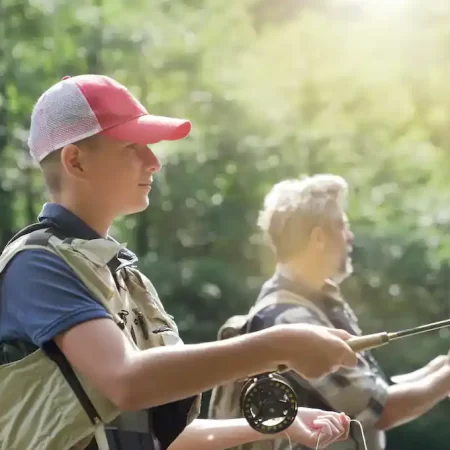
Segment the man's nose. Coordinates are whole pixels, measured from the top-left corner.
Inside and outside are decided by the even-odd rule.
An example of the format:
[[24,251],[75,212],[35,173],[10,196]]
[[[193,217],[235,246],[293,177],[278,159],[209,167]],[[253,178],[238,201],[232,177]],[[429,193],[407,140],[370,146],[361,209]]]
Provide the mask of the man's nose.
[[347,239],[349,243],[353,243],[355,235],[354,237],[354,235],[352,231],[348,230],[347,235]]
[[159,160],[152,150],[150,148],[146,148],[145,152],[144,153],[144,160],[145,166],[147,171],[153,173],[158,172],[161,168],[161,164]]

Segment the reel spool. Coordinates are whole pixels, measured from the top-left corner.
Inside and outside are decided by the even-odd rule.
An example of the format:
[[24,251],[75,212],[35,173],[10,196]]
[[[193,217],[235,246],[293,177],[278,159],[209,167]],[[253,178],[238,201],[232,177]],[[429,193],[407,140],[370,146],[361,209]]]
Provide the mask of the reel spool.
[[248,379],[242,389],[240,397],[240,404],[241,410],[245,418],[251,427],[260,433],[269,434],[273,434],[281,432],[287,429],[294,421],[297,415],[298,403],[296,393],[283,376],[275,372],[256,376]]

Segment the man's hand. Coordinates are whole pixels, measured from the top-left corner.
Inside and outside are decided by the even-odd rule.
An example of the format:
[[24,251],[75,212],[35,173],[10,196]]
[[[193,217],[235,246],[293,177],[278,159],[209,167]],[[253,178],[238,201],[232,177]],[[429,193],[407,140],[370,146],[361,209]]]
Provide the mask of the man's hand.
[[343,330],[332,329],[320,326],[302,324],[300,325],[283,325],[284,337],[283,346],[280,351],[287,355],[286,365],[290,368],[306,378],[316,378],[334,372],[343,366],[350,367],[354,367],[357,362],[357,354],[344,342],[353,336]]
[[445,364],[450,364],[450,358],[449,354],[444,354],[446,355],[439,355],[429,362],[426,366],[430,371],[440,370],[439,369]]
[[[339,413],[307,408],[299,408],[296,419],[292,425],[286,431],[292,441],[309,447],[315,449],[319,443],[318,448],[324,448],[333,443],[338,441],[347,440],[350,428],[350,418],[343,413]],[[279,437],[283,438],[282,432]]]

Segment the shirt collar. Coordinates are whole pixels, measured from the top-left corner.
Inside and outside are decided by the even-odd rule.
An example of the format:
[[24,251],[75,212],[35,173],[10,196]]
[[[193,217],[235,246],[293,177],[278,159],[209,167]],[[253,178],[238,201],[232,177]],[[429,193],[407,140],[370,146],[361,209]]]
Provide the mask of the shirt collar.
[[103,238],[94,230],[80,218],[62,205],[55,203],[46,203],[38,217],[39,221],[44,223],[49,222],[62,229],[67,233],[76,238],[80,239],[89,240]]
[[[63,230],[63,233],[77,239],[85,240],[104,239],[101,235],[94,230],[80,218],[68,209],[57,203],[46,203],[38,217],[39,222],[52,225]],[[114,263],[112,269],[114,272],[125,266],[135,265],[138,260],[137,256],[127,248],[123,247],[118,253],[116,258],[113,258]],[[108,239],[118,244],[118,242],[108,236]]]

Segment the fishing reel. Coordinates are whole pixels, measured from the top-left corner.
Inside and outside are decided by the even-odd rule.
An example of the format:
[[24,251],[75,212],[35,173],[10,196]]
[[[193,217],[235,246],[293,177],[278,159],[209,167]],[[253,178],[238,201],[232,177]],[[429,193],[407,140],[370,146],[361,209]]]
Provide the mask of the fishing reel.
[[297,415],[298,405],[297,395],[286,379],[280,374],[276,372],[271,372],[252,377],[247,380],[242,389],[240,397],[240,405],[243,415],[251,427],[260,433],[269,434],[273,434],[281,432],[287,429],[294,421]]

